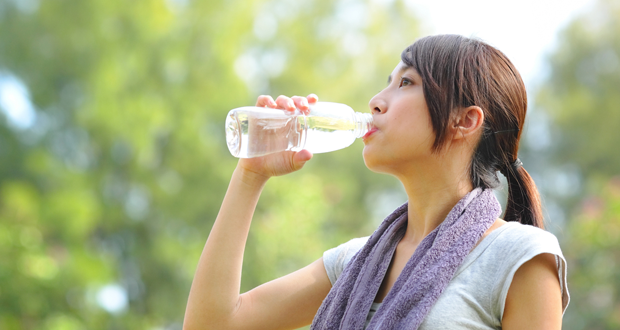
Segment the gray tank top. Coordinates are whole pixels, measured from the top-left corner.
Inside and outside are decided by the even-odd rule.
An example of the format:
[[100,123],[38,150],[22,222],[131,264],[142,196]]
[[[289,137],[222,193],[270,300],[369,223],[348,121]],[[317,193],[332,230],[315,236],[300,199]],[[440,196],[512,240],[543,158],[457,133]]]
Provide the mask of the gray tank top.
[[[538,228],[514,222],[509,222],[493,231],[478,244],[465,259],[436,303],[429,312],[419,329],[424,330],[464,329],[471,330],[501,329],[501,324],[507,293],[515,273],[520,266],[539,254],[548,253],[555,255],[562,296],[562,307],[564,312],[569,302],[569,295],[566,282],[566,263],[555,235]],[[332,286],[348,263],[367,241],[368,237],[353,239],[339,246],[324,252],[323,261]],[[380,303],[373,303],[366,321],[366,327],[380,305]]]

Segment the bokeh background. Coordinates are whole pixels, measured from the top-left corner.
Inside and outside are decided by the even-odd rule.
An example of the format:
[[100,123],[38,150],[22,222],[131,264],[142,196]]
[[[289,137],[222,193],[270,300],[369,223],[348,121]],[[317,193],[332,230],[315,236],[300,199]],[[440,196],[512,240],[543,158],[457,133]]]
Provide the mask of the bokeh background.
[[[615,0],[580,0],[578,7],[559,0],[531,1],[513,8],[486,1],[461,2],[380,0],[140,0],[0,0],[0,329],[180,329],[194,269],[236,163],[225,147],[223,121],[229,109],[254,103],[257,94],[319,95],[321,99],[348,104],[359,111],[367,111],[367,101],[385,85],[386,78],[398,61],[401,50],[421,35],[439,32],[464,32],[459,27],[472,28],[470,35],[486,38],[508,54],[524,74],[529,93],[530,113],[519,156],[543,193],[547,228],[558,236],[569,263],[570,305],[564,317],[564,329],[616,329],[620,327],[620,113],[620,3]],[[299,268],[322,256],[322,252],[351,238],[370,234],[378,223],[406,198],[397,180],[367,171],[361,156],[361,142],[345,150],[316,156],[302,171],[271,180],[264,191],[251,230],[244,262],[242,291]]]

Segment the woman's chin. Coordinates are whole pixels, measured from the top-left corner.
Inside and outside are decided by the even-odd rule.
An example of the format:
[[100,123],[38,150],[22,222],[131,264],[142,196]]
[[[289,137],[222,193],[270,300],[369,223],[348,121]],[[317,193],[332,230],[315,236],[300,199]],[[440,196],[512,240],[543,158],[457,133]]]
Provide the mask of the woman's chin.
[[391,175],[397,175],[399,166],[402,160],[396,158],[385,152],[385,150],[379,150],[365,147],[363,151],[363,156],[364,162],[367,168],[373,172]]
[[363,151],[363,156],[364,162],[367,168],[372,171],[375,172],[383,172],[379,169],[381,169],[381,162],[379,158],[377,157],[376,153],[372,152],[366,145]]

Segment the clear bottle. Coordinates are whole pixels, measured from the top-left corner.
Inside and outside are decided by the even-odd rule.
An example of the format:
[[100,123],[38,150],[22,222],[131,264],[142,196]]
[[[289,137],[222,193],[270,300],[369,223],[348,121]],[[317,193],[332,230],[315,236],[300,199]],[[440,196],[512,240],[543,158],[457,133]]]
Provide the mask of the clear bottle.
[[239,158],[252,158],[287,150],[297,151],[306,149],[314,153],[324,153],[348,147],[358,138],[362,137],[372,128],[372,115],[368,113],[360,113],[343,104],[327,102],[319,102],[310,106],[310,111],[307,116],[298,110],[293,112],[261,107],[243,107],[231,110],[228,114],[225,125],[227,145],[232,155]]

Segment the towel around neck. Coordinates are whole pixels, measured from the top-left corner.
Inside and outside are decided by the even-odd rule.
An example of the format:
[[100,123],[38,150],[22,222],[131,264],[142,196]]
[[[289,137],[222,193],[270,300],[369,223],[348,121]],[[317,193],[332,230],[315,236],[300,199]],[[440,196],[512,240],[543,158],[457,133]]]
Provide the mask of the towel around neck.
[[[476,188],[461,199],[454,207],[443,222],[422,240],[370,322],[367,329],[417,329],[448,284],[461,263],[501,213],[501,208],[492,190]],[[407,214],[408,204],[405,203],[388,216],[370,237],[365,245],[352,259],[334,285],[319,309],[311,326],[311,330],[362,330],[368,313],[384,278],[397,245],[404,236],[407,226]]]

